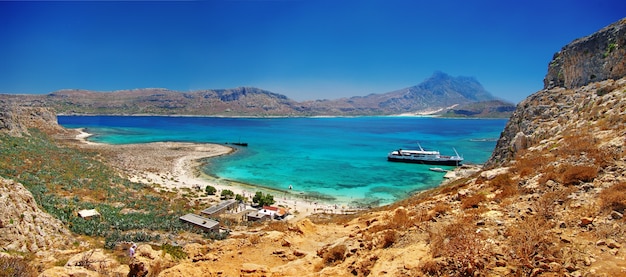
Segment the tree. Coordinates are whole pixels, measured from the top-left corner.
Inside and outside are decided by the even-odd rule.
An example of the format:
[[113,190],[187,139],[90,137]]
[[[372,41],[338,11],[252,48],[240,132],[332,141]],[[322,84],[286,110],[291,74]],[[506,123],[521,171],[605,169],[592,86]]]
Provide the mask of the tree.
[[262,206],[271,205],[275,203],[273,196],[274,195],[268,194],[263,194],[262,192],[258,191],[253,198],[253,203],[258,203],[259,206]]
[[235,195],[233,191],[226,189],[221,192],[221,197],[224,198],[230,199],[234,197]]
[[217,191],[215,187],[209,185],[207,186],[206,186],[205,190],[208,196],[209,195],[214,195],[216,192]]
[[247,198],[240,194],[236,194],[235,197],[235,199],[239,202],[246,202],[247,200]]

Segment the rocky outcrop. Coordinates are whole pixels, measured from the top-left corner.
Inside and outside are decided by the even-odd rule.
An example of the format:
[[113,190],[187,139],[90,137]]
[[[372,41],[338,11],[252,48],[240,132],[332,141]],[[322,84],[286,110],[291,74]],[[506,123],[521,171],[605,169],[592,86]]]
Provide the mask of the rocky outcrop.
[[[513,159],[516,153],[558,133],[567,126],[558,123],[572,121],[575,117],[586,120],[599,118],[594,113],[598,113],[601,108],[591,111],[585,108],[596,101],[603,101],[604,96],[616,90],[623,90],[624,80],[613,81],[626,76],[626,19],[622,19],[592,35],[576,40],[566,46],[555,55],[548,68],[548,72],[544,80],[545,88],[519,103],[504,130],[491,157],[486,164],[486,168],[493,168]],[[621,97],[620,93],[609,97]],[[612,109],[611,113],[620,112]]]
[[54,133],[63,132],[63,128],[58,125],[56,114],[48,109],[40,107],[24,107],[4,102],[0,99],[0,132],[4,132],[14,136],[20,136],[23,134],[28,134],[28,128],[35,128]]
[[548,67],[548,72],[544,80],[544,88],[548,89],[556,87],[575,88],[594,82],[610,79],[617,79],[626,76],[626,18],[604,28],[597,32],[589,36],[575,40],[561,49],[554,56]]
[[0,248],[4,251],[11,250],[25,252],[35,252],[52,249],[61,249],[70,245],[75,241],[70,232],[62,223],[61,221],[40,210],[32,195],[22,184],[9,180],[0,177]]

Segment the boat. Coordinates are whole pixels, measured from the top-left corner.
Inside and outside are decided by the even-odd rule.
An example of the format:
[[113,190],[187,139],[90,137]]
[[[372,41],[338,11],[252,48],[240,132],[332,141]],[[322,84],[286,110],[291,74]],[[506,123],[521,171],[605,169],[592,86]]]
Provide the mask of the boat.
[[434,168],[429,168],[430,171],[439,172],[447,172],[447,170],[445,170],[439,167],[432,167]]
[[441,155],[439,151],[425,150],[418,143],[419,150],[408,150],[400,149],[393,151],[388,154],[388,161],[399,162],[413,163],[435,165],[460,166],[463,160],[463,159],[454,148],[455,156]]
[[248,144],[249,143],[243,142],[232,142],[231,144],[239,146],[246,146],[247,148]]

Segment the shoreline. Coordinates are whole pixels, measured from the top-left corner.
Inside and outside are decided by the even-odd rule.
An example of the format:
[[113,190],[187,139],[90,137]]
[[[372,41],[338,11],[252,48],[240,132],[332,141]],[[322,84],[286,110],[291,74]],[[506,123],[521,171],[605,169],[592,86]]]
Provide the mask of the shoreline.
[[340,200],[328,200],[295,190],[270,188],[228,180],[206,174],[201,169],[208,159],[233,153],[237,149],[226,145],[211,143],[159,142],[115,145],[93,142],[88,140],[93,134],[86,132],[84,128],[73,129],[79,133],[73,138],[81,147],[99,150],[106,153],[107,159],[113,166],[125,174],[128,180],[152,186],[155,190],[161,188],[172,190],[200,188],[203,192],[207,186],[214,186],[217,190],[216,194],[219,198],[220,192],[227,189],[248,198],[250,202],[257,191],[274,195],[275,205],[289,208],[294,218],[299,219],[317,213],[333,213],[337,214],[352,213],[363,208],[351,207],[350,203],[345,203]]

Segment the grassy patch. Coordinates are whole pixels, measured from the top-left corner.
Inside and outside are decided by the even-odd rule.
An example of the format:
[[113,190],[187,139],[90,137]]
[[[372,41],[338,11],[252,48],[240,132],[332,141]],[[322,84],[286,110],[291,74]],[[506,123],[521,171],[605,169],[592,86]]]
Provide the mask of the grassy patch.
[[[13,137],[0,134],[0,176],[22,183],[33,195],[39,206],[48,213],[59,219],[75,233],[91,236],[104,237],[108,247],[114,247],[117,241],[128,239],[139,241],[149,241],[156,240],[157,236],[147,234],[157,232],[170,232],[189,229],[178,221],[178,217],[189,211],[185,199],[164,197],[146,185],[129,181],[120,177],[116,172],[101,161],[97,152],[59,146],[50,138],[37,130],[30,130],[31,137]],[[97,209],[102,216],[90,219],[80,218],[76,212],[82,209]],[[121,212],[124,210],[133,212]]]

